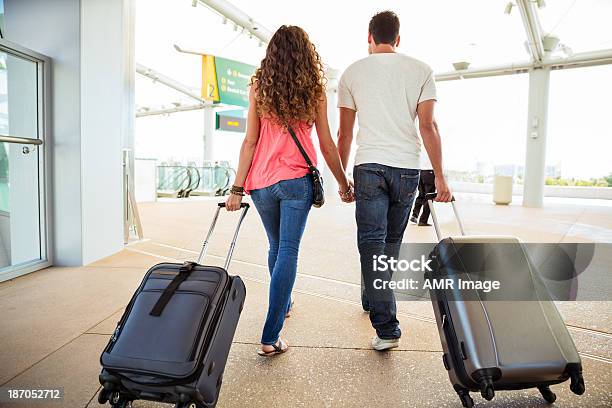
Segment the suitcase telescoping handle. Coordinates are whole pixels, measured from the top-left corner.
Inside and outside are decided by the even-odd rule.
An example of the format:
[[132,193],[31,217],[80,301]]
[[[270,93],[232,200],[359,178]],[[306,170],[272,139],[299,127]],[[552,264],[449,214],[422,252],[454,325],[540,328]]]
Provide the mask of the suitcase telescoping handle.
[[[227,270],[231,261],[232,256],[238,236],[241,225],[243,221],[250,206],[248,203],[241,203],[241,209],[242,209],[232,241],[225,260],[224,269]],[[217,222],[219,215],[221,209],[226,207],[224,202],[219,202],[218,206],[213,219],[199,255],[197,262],[202,263],[206,254],[207,249],[209,240],[213,232]]]
[[[434,200],[437,196],[437,193],[427,193],[425,196],[429,206],[431,213],[436,233],[438,240],[442,240],[443,238],[441,231],[436,213],[434,207]],[[454,195],[451,199],[451,204],[462,235],[466,235],[464,229],[463,224],[456,206]]]

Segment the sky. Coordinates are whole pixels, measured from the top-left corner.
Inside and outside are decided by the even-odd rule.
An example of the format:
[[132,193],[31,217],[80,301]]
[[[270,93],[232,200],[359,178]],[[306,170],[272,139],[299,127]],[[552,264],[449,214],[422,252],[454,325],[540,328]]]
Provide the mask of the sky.
[[[519,9],[514,8],[509,16],[503,13],[507,0],[472,0],[468,2],[445,0],[412,1],[314,0],[307,1],[231,0],[234,4],[272,31],[284,24],[299,25],[307,31],[326,64],[341,71],[351,63],[367,54],[367,24],[372,14],[383,9],[393,9],[401,19],[401,42],[399,51],[423,60],[438,73],[452,71],[452,62],[469,61],[473,68],[529,59]],[[445,161],[448,168],[456,170],[475,170],[478,163],[523,165],[527,127],[528,75],[514,75],[501,77],[442,82],[438,83],[437,117],[442,131]],[[172,45],[258,65],[265,52],[265,48],[218,15],[203,5],[192,7],[192,0],[137,0],[136,27],[136,61],[181,81],[198,92],[201,82],[200,61],[197,56],[178,53]],[[608,152],[612,150],[612,126],[608,120],[612,91],[612,66],[551,72],[547,164],[559,166],[563,177],[597,178],[612,172],[612,165]],[[556,35],[575,52],[612,48],[612,31],[606,18],[612,14],[612,0],[549,0],[540,13],[543,31]],[[136,155],[184,161],[201,161],[203,121],[201,110],[167,116],[137,119]],[[162,106],[176,101],[191,102],[179,94],[142,77],[137,77],[137,105]],[[216,152],[220,158],[235,163],[242,135],[222,132],[214,137],[220,142]]]

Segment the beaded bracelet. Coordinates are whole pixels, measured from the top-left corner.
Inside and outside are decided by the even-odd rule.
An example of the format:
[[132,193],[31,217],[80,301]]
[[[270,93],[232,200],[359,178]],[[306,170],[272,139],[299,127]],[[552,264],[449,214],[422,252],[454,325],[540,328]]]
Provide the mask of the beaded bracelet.
[[244,187],[237,186],[233,185],[230,190],[230,194],[232,194],[240,196],[244,196]]

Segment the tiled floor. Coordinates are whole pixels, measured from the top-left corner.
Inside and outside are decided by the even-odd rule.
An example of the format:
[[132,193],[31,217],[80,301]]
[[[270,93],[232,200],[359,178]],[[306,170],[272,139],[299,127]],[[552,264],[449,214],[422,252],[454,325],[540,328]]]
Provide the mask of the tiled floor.
[[[255,354],[267,301],[266,245],[262,227],[255,210],[247,216],[230,270],[244,278],[248,290],[247,301],[235,338],[225,375],[219,407],[353,407],[362,406],[401,407],[460,407],[440,360],[441,349],[429,302],[400,302],[399,315],[404,333],[400,350],[380,355],[367,347],[372,333],[367,316],[361,312],[359,302],[359,280],[353,208],[332,201],[320,209],[313,209],[304,238],[294,296],[296,304],[293,316],[287,320],[284,335],[292,346],[290,352],[278,358],[265,360]],[[211,200],[191,199],[140,204],[147,240],[129,245],[124,251],[82,268],[52,268],[0,284],[0,386],[14,388],[65,387],[65,399],[55,403],[38,402],[35,407],[97,407],[99,355],[132,293],[148,267],[163,260],[194,259],[215,207]],[[612,242],[612,207],[553,204],[544,209],[530,209],[519,206],[495,207],[474,194],[457,197],[469,233],[517,235],[532,242]],[[612,315],[609,302],[565,302],[560,307],[583,358],[587,388],[586,394],[580,397],[571,394],[567,384],[555,386],[558,407],[612,407]],[[501,392],[491,403],[474,396],[478,407],[529,407],[546,406],[536,390]],[[222,214],[207,263],[221,263],[236,219],[235,214]],[[408,242],[434,242],[435,237],[431,228],[411,226],[405,235]],[[450,208],[441,206],[439,212],[445,229],[454,230]],[[135,407],[162,407],[158,404],[136,402]],[[0,404],[4,407],[27,407],[28,403]]]

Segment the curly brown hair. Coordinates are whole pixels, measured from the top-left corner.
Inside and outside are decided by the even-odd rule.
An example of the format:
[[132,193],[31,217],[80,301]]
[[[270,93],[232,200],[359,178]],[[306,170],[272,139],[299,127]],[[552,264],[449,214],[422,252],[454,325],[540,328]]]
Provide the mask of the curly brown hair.
[[256,85],[255,94],[257,102],[257,110],[259,117],[268,116],[281,125],[286,126],[296,122],[306,122],[311,125],[315,119],[317,108],[324,95],[325,85],[324,67],[320,57],[305,31],[299,27],[283,25],[276,31],[267,47],[266,55],[251,80],[251,85]]

